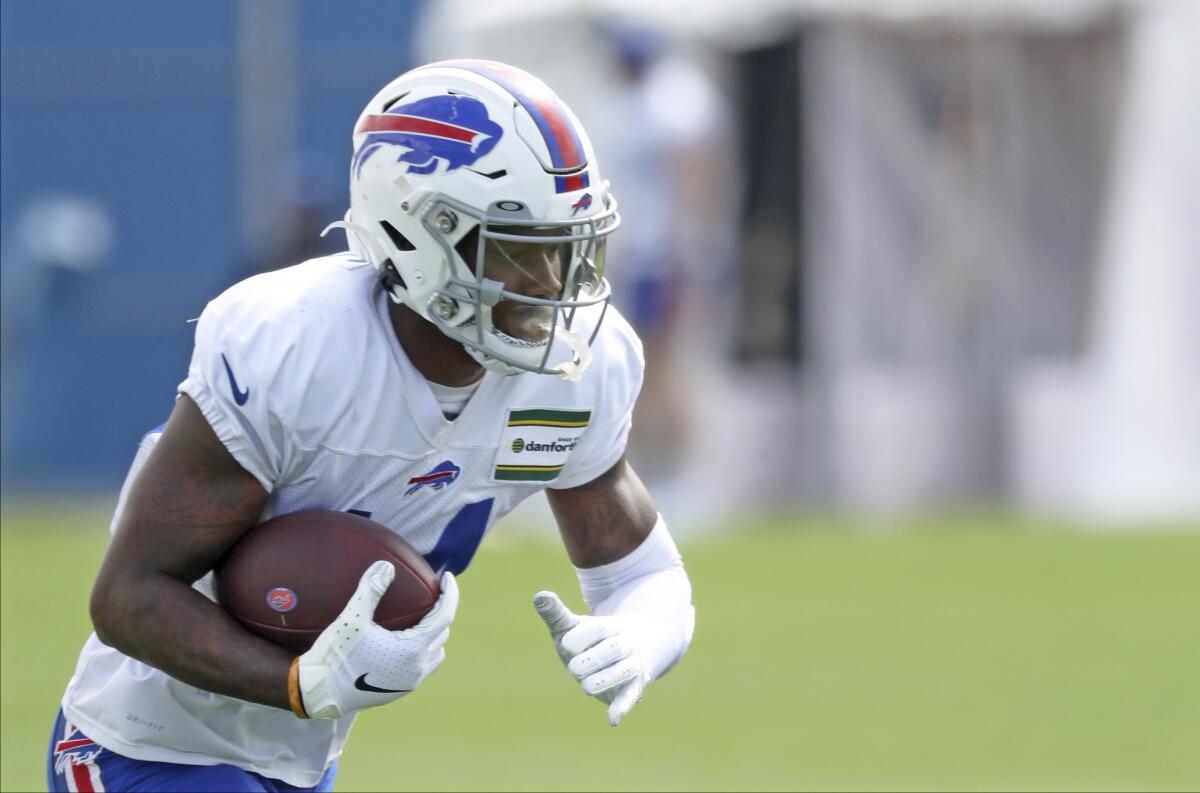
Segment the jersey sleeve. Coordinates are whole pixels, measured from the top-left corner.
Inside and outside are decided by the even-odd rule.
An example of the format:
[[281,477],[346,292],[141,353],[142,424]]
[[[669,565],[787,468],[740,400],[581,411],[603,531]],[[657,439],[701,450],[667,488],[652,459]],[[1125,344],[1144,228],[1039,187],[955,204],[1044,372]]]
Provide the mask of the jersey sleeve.
[[597,363],[601,368],[594,413],[577,447],[570,457],[562,472],[553,482],[553,489],[568,489],[589,483],[612,468],[624,454],[632,424],[632,415],[643,381],[645,367],[641,342],[624,319],[611,310],[612,316],[604,321],[602,346],[596,351]]
[[196,403],[217,436],[240,465],[255,477],[268,493],[284,478],[293,462],[295,451],[286,422],[272,404],[271,379],[270,362],[255,358],[255,349],[271,348],[251,324],[215,301],[207,306],[197,323],[194,350],[187,377],[178,387],[178,393],[187,395]]

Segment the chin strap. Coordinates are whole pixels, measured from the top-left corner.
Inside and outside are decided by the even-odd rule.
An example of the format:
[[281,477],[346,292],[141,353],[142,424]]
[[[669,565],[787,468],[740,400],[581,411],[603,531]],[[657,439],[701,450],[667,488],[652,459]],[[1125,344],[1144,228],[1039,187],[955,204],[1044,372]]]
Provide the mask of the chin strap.
[[572,350],[573,356],[572,361],[562,363],[554,367],[560,378],[569,381],[578,381],[593,359],[589,344],[583,336],[561,328],[556,328],[555,336]]

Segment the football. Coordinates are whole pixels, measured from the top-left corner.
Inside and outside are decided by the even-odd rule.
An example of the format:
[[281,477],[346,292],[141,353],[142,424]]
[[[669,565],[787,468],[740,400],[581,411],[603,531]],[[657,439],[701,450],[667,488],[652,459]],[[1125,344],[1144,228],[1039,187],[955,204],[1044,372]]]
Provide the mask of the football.
[[331,510],[305,510],[277,516],[254,527],[223,557],[214,570],[217,602],[248,630],[297,654],[305,652],[348,603],[366,569],[377,560],[391,561],[397,573],[375,612],[375,622],[392,631],[412,627],[432,608],[440,593],[437,576],[421,555],[408,542],[384,526],[359,515]]

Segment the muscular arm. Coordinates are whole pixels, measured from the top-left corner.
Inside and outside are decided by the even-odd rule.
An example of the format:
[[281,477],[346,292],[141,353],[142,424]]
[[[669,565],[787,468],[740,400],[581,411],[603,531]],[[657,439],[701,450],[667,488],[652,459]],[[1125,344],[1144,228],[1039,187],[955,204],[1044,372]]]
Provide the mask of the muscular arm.
[[630,465],[623,458],[608,471],[588,484],[570,489],[545,491],[571,561],[577,568],[591,568],[607,564],[622,558],[637,548],[654,528],[657,513],[650,495]]
[[190,587],[257,521],[267,497],[265,490],[227,451],[190,397],[179,398],[162,435],[130,489],[118,528],[107,552],[92,591],[90,607],[95,630],[103,642],[198,688],[288,710],[287,681],[291,656],[285,650],[246,631],[214,603]]

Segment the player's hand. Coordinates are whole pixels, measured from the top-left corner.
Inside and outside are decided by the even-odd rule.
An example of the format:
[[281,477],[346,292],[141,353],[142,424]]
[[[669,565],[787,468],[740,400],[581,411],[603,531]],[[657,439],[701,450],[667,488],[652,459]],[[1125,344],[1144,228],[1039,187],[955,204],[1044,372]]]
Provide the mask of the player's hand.
[[554,592],[542,591],[533,596],[533,605],[549,629],[559,655],[570,673],[579,681],[584,692],[608,704],[608,718],[611,726],[617,726],[639,700],[651,676],[641,650],[646,626],[634,615],[610,616],[577,615],[571,612]]
[[304,709],[312,719],[333,719],[354,711],[389,703],[411,692],[441,664],[445,656],[444,646],[457,608],[459,596],[454,576],[446,571],[440,578],[441,595],[429,613],[415,627],[392,632],[374,622],[375,609],[396,574],[392,563],[380,560],[371,565],[363,575],[356,591],[341,614],[317,639],[309,650],[297,658],[299,691]]

